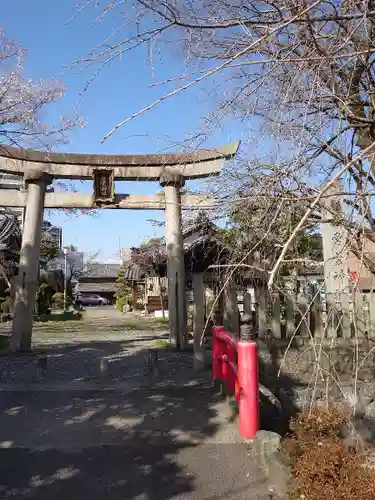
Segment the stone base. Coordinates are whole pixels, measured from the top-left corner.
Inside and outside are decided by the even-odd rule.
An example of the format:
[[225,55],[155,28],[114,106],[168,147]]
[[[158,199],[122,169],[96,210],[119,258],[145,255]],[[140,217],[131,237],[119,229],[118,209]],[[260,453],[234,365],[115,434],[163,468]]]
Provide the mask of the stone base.
[[268,484],[269,490],[275,492],[279,497],[284,498],[287,493],[292,475],[291,472],[291,465],[287,456],[280,451],[281,443],[281,436],[274,432],[261,430],[257,432],[254,441],[254,443],[259,461],[261,467],[267,475],[268,479]]

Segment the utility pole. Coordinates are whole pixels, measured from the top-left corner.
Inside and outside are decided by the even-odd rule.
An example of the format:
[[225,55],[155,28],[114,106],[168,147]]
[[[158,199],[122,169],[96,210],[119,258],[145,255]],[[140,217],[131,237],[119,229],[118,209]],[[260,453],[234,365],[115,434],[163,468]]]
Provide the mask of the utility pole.
[[67,308],[67,258],[68,250],[67,248],[63,248],[64,256],[64,312],[66,312]]

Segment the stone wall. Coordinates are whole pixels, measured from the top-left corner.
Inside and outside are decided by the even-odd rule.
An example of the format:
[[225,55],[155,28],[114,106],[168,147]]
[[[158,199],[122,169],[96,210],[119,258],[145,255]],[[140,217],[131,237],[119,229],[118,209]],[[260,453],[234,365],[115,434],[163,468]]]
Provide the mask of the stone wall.
[[375,342],[367,340],[357,345],[353,339],[338,339],[334,342],[326,340],[321,343],[312,343],[306,339],[288,348],[286,342],[265,341],[259,343],[260,373],[261,383],[276,393],[282,403],[289,405],[294,405],[296,409],[315,403],[321,404],[326,402],[339,403],[345,402],[361,411],[369,404],[375,401],[375,381],[374,376]]

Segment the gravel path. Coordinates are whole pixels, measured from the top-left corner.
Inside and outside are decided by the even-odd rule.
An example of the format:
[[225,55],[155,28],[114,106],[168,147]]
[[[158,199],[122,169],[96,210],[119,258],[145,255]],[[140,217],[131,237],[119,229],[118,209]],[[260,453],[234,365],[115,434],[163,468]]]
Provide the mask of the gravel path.
[[[147,369],[148,349],[167,336],[165,326],[152,319],[125,317],[111,308],[87,310],[84,320],[75,322],[36,324],[33,337],[35,354],[28,356],[0,356],[0,363],[0,498],[38,500],[81,500],[85,498],[92,500],[269,500],[265,477],[259,469],[254,449],[240,438],[233,409],[212,391],[206,376],[198,377],[193,370],[191,353],[177,353],[166,349],[160,351],[159,376],[150,376]],[[46,370],[42,367],[44,357],[43,352],[48,360]]]
[[[123,382],[144,386],[150,383],[148,364],[148,349],[168,339],[167,325],[155,319],[131,315],[127,317],[110,307],[88,309],[81,321],[35,323],[33,335],[33,354],[20,356],[0,356],[0,384],[34,384],[73,383],[77,385],[87,382],[101,384],[118,384]],[[190,353],[180,353],[165,349],[159,356],[159,368],[158,381],[173,382],[192,372],[192,357]],[[47,367],[42,363],[45,354],[47,361]]]

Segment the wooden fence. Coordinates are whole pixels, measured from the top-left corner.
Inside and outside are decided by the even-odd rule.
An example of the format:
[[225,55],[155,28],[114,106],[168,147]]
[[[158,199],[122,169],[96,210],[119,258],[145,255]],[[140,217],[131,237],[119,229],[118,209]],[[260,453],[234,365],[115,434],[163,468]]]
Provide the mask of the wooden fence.
[[251,289],[226,290],[220,305],[222,309],[221,318],[219,313],[215,313],[215,322],[222,322],[226,328],[232,331],[239,331],[240,314],[246,313],[251,315],[253,324],[258,330],[259,338],[265,338],[271,335],[274,339],[309,338],[324,338],[329,339],[340,338],[344,339],[357,338],[375,338],[375,293],[349,293],[339,298],[329,298],[323,293],[316,292],[308,294],[303,291],[297,294],[288,292],[269,293],[266,287],[258,287]]
[[[314,289],[307,292],[303,287],[299,287],[299,294],[287,288],[277,293],[270,293],[264,284],[239,290],[236,286],[226,286],[222,293],[215,287],[204,282],[203,273],[193,275],[193,291],[194,299],[193,306],[192,329],[194,341],[194,365],[199,369],[204,366],[205,350],[210,344],[210,334],[214,325],[223,325],[229,332],[240,333],[240,314],[249,314],[260,339],[272,338],[276,340],[289,342],[296,340],[298,345],[301,340],[301,345],[312,340],[322,344],[326,342],[332,347],[342,344],[341,339],[345,345],[370,340],[375,341],[375,293],[357,293],[349,291],[338,300],[325,293],[319,283]],[[205,290],[207,284],[212,291],[217,290],[212,303],[208,305]]]
[[[168,281],[166,277],[161,278],[155,277],[147,277],[145,280],[145,295],[144,299],[146,304],[149,296],[154,296],[167,295],[168,285]],[[162,287],[162,290],[159,288]]]

